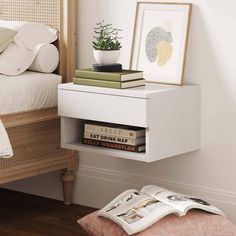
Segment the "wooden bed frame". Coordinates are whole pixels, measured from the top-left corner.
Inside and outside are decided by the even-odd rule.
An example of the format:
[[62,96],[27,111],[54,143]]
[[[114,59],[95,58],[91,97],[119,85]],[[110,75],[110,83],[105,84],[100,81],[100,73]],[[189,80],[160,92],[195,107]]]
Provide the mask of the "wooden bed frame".
[[[67,205],[71,203],[72,193],[72,187],[74,179],[73,171],[77,166],[77,153],[60,148],[60,120],[57,114],[57,108],[50,108],[46,109],[25,112],[0,116],[5,126],[11,141],[14,153],[13,157],[9,159],[0,159],[0,184],[22,179],[58,170],[64,170],[61,179],[63,183],[64,203]],[[16,0],[0,1],[0,19],[41,22],[57,28],[59,31],[59,39],[57,44],[60,54],[60,64],[57,73],[63,76],[63,82],[68,82],[72,80],[73,75],[76,64],[76,0],[26,0],[22,1]]]

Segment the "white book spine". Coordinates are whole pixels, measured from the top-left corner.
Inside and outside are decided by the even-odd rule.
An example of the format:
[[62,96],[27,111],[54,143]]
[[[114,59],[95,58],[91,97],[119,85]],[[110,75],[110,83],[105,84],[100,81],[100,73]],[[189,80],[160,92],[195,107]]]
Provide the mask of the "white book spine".
[[85,132],[91,132],[98,133],[115,136],[131,138],[137,139],[136,138],[145,136],[145,129],[141,129],[136,131],[134,130],[130,130],[126,129],[116,128],[105,126],[96,125],[92,124],[85,124],[84,129]]
[[122,144],[134,146],[141,145],[145,143],[145,137],[137,138],[130,138],[117,136],[113,136],[109,134],[105,134],[93,132],[84,132],[84,138],[109,142]]

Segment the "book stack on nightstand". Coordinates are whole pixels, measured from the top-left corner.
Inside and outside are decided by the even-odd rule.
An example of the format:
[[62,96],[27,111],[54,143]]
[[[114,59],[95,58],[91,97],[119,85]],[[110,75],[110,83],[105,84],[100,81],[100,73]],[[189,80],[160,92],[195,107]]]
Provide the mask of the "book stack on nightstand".
[[83,144],[115,149],[132,152],[145,152],[145,128],[127,126],[108,123],[98,122],[85,122],[84,127],[84,135],[82,141]]
[[72,83],[82,85],[101,87],[114,88],[120,89],[136,87],[145,85],[145,81],[143,78],[143,71],[127,70],[116,71],[111,72],[107,72],[95,71],[94,69],[90,68],[88,69],[76,70],[75,72],[75,76]]

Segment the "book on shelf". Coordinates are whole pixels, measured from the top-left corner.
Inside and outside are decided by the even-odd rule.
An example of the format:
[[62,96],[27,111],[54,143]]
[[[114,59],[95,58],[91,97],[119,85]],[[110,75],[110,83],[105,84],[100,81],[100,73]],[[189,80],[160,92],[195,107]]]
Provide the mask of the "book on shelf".
[[132,88],[133,87],[144,86],[145,84],[145,80],[143,79],[139,79],[130,81],[122,82],[115,81],[101,80],[85,78],[80,78],[74,77],[73,79],[73,83],[75,84],[91,86],[102,87],[118,89]]
[[145,150],[145,145],[140,145],[134,146],[123,144],[109,142],[105,141],[96,140],[84,138],[82,140],[83,145],[84,144],[95,146],[101,147],[114,149],[126,151],[131,152],[144,152]]
[[88,122],[84,124],[84,131],[87,132],[91,132],[98,133],[106,135],[108,135],[131,138],[137,139],[137,138],[145,136],[145,128],[129,126],[114,124],[110,123],[98,122]]
[[133,138],[123,137],[119,136],[115,136],[108,134],[99,133],[93,132],[84,132],[84,138],[96,140],[105,141],[115,143],[124,144],[134,146],[140,145],[145,143],[145,137]]
[[104,80],[120,82],[129,81],[143,78],[143,73],[142,71],[132,70],[123,70],[120,72],[100,72],[94,71],[90,68],[87,69],[75,70],[75,77],[80,78],[86,78],[98,80]]
[[225,214],[220,210],[211,204],[202,199],[191,196],[186,195],[177,193],[155,185],[148,185],[143,187],[140,191],[132,189],[133,190],[128,190],[122,193],[97,213],[99,214],[97,215],[105,217],[117,223],[130,235],[137,233],[147,228],[159,220],[166,216],[170,214],[176,214],[180,216],[184,216],[190,209],[200,209],[209,212],[221,215]]

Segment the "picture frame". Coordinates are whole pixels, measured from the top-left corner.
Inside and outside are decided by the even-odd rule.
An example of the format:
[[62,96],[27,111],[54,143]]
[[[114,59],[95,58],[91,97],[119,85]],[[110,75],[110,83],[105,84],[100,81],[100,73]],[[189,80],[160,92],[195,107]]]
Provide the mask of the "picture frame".
[[144,71],[144,78],[148,82],[152,82],[177,85],[182,85],[184,81],[184,72],[186,60],[186,55],[190,20],[192,4],[190,3],[176,3],[144,2],[137,2],[135,24],[134,29],[133,40],[130,63],[130,69]]

